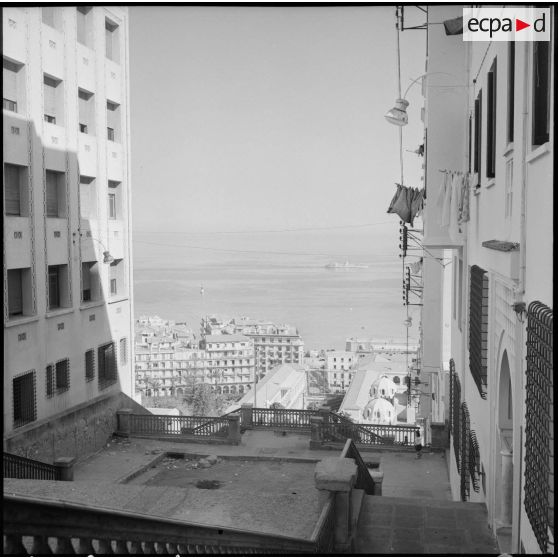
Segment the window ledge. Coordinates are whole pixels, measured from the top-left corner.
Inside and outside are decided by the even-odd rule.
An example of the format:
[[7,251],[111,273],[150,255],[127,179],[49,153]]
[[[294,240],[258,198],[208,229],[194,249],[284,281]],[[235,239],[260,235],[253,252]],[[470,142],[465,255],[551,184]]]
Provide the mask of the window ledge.
[[496,182],[495,177],[491,177],[486,184],[486,188],[488,189],[493,187],[494,186]]
[[80,310],[86,310],[97,307],[104,306],[105,302],[105,300],[101,300],[97,301],[93,301],[85,303],[80,304]]
[[64,308],[51,311],[47,312],[45,316],[48,320],[48,318],[58,317],[64,315],[70,314],[74,312],[74,308],[72,307],[70,308]]
[[509,155],[513,154],[514,147],[514,143],[513,142],[509,142],[511,143],[508,143],[504,150],[503,155],[504,157],[508,157]]
[[25,316],[18,318],[14,318],[4,321],[4,327],[8,328],[17,326],[24,325],[35,322],[39,320],[39,316],[33,315],[35,316]]
[[525,159],[527,163],[531,163],[537,159],[550,152],[550,142],[546,142],[545,144],[535,147],[530,153],[526,155]]

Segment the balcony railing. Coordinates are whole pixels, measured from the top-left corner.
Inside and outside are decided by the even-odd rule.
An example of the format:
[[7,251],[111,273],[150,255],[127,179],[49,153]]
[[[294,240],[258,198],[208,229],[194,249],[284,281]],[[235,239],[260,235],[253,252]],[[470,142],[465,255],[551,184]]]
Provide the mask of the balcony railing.
[[190,435],[204,437],[219,437],[226,438],[228,434],[228,419],[219,417],[183,416],[130,414],[130,435]]
[[60,468],[54,465],[34,460],[10,453],[3,452],[3,478],[29,479],[46,480],[62,480],[62,475]]
[[276,409],[252,408],[252,425],[256,427],[271,427],[310,430],[310,417],[315,416],[315,411],[307,410],[285,409]]
[[311,537],[306,539],[260,533],[253,531],[203,525],[120,510],[114,510],[72,503],[44,500],[4,494],[4,555],[32,555],[36,556],[59,555],[164,555],[171,556],[191,554],[257,554],[281,555],[298,554],[326,554],[332,552],[334,527],[333,506],[331,498],[323,509],[317,525]]

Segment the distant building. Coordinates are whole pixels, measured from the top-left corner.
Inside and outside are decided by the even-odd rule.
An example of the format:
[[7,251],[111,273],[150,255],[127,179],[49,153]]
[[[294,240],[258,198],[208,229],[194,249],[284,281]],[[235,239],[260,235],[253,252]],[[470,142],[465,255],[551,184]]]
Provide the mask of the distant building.
[[283,364],[276,367],[257,383],[255,393],[246,394],[242,399],[228,409],[227,412],[236,409],[244,403],[249,403],[260,408],[269,408],[275,406],[279,408],[292,409],[305,409],[306,385],[306,375],[307,371],[305,367],[301,365],[291,364]]
[[254,343],[256,375],[262,379],[268,372],[278,364],[287,363],[302,364],[304,356],[304,343],[295,327],[288,325],[278,325],[272,322],[253,320],[247,317],[235,318],[225,321],[215,316],[211,316],[202,320],[202,335],[209,335],[217,333],[230,334],[241,334],[251,339]]
[[252,388],[254,381],[254,342],[246,336],[235,334],[227,335],[219,334],[217,335],[205,335],[200,344],[200,348],[206,351],[205,379],[215,388],[216,393],[233,394],[244,393]]
[[331,390],[337,392],[346,390],[349,386],[354,374],[354,369],[358,360],[356,353],[348,351],[323,351],[322,356],[325,360],[325,366],[327,373],[327,379]]
[[389,353],[393,354],[398,353],[415,353],[419,346],[418,342],[415,340],[410,340],[408,344],[407,344],[406,340],[399,341],[391,340],[370,339],[348,338],[346,341],[346,351],[354,352],[361,358],[373,353]]

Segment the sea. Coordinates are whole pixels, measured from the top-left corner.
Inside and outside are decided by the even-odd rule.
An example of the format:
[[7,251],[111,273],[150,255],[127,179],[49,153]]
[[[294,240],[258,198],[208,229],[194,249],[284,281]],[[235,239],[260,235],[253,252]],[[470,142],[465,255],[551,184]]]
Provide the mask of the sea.
[[[157,315],[164,319],[186,322],[197,334],[202,316],[215,315],[225,318],[246,316],[255,319],[296,326],[305,343],[305,349],[344,349],[346,339],[350,337],[382,339],[402,342],[407,336],[407,327],[403,324],[408,312],[402,301],[402,262],[398,256],[397,229],[393,229],[395,240],[375,236],[371,230],[343,231],[289,231],[193,233],[135,232],[133,239],[134,265],[134,312],[136,318],[143,315]],[[329,269],[327,265],[336,262],[342,264],[346,262],[364,267]],[[417,337],[416,327],[417,319],[409,332],[411,339]],[[418,306],[410,309],[411,315],[416,314]]]

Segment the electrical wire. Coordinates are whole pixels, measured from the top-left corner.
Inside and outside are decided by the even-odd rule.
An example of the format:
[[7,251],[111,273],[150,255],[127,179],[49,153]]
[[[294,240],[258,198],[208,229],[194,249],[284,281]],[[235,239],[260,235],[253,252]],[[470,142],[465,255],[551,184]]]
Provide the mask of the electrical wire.
[[354,225],[345,225],[322,227],[307,227],[293,228],[277,229],[255,230],[244,230],[222,231],[202,231],[198,232],[176,231],[152,231],[138,230],[134,233],[149,234],[171,234],[191,235],[224,234],[249,234],[272,233],[294,232],[309,231],[331,230],[348,229],[355,229],[386,224],[392,224],[393,220],[379,222]]

